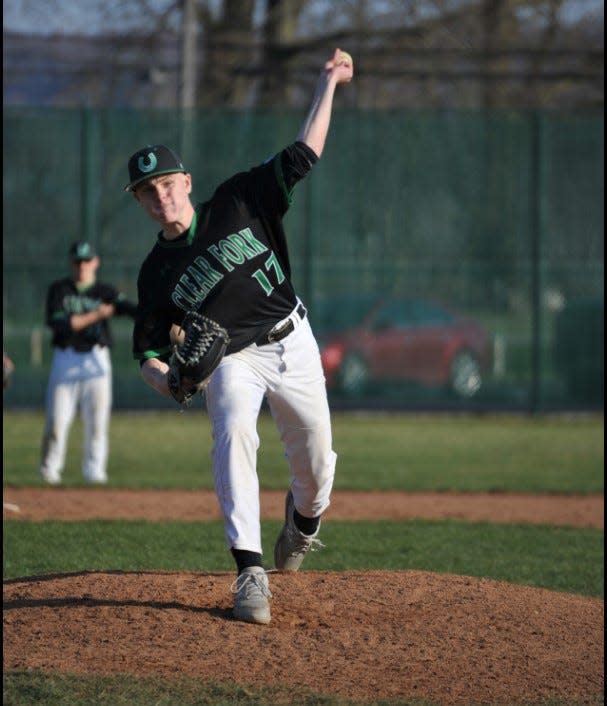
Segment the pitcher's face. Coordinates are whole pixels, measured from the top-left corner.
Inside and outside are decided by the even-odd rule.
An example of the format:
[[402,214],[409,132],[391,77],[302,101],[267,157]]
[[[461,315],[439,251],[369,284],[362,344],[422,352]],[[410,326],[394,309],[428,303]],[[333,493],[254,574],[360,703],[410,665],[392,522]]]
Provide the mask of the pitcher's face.
[[134,196],[149,216],[164,228],[173,223],[178,223],[190,206],[189,195],[191,191],[191,174],[176,172],[151,178],[140,185],[134,190]]

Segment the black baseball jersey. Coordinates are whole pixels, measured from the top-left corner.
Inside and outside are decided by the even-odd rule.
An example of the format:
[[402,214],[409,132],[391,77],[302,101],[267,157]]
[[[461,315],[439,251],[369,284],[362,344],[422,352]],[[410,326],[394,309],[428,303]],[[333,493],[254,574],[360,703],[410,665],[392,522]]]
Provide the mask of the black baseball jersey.
[[70,315],[86,313],[98,309],[101,303],[114,304],[116,315],[127,315],[134,319],[137,306],[111,285],[97,281],[85,288],[77,286],[73,279],[66,278],[52,283],[47,291],[46,310],[46,322],[52,331],[52,346],[62,348],[71,347],[80,352],[90,351],[95,345],[111,347],[113,342],[108,318],[94,324],[75,332],[70,326]]
[[266,162],[246,172],[240,172],[221,184],[209,200],[196,206],[194,219],[189,229],[176,239],[169,241],[159,234],[155,245],[141,267],[138,279],[138,310],[133,337],[133,355],[142,362],[150,358],[167,359],[171,350],[170,327],[181,323],[187,310],[196,309],[227,329],[231,340],[226,354],[234,353],[259,340],[294,309],[298,301],[291,282],[291,270],[282,219],[289,207],[293,187],[309,170],[317,159],[315,153],[303,143],[297,141]]

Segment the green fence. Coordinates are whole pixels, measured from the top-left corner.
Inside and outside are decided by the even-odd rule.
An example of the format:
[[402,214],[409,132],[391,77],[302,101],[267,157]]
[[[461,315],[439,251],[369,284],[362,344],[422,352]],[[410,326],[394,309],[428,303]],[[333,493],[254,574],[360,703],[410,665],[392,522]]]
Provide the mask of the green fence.
[[[286,218],[295,282],[323,345],[333,343],[330,396],[333,405],[434,409],[595,409],[603,406],[604,115],[535,113],[387,112],[337,111],[334,116],[325,153],[311,175],[296,187],[294,203]],[[134,298],[137,269],[154,241],[156,228],[123,190],[128,156],[144,144],[160,142],[176,147],[194,178],[194,198],[204,201],[224,177],[260,162],[294,139],[304,114],[292,112],[77,110],[4,109],[4,288],[3,292],[4,346],[18,366],[14,382],[5,395],[5,406],[42,406],[52,351],[42,317],[47,284],[67,273],[66,251],[70,242],[81,237],[93,241],[102,255],[100,275]],[[171,406],[144,386],[130,352],[130,327],[118,319],[113,326],[115,407]],[[391,301],[360,329],[365,311],[380,297]],[[337,329],[357,327],[350,337],[334,341]]]

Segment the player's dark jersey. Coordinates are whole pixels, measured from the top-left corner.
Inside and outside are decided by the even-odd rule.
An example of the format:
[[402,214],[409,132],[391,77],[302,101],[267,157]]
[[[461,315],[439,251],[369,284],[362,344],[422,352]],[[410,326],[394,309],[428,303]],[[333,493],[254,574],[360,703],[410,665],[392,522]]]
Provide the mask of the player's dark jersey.
[[62,348],[71,347],[80,352],[88,352],[96,345],[111,347],[113,342],[108,319],[93,324],[79,331],[74,331],[70,324],[70,315],[86,313],[98,309],[101,303],[115,304],[117,315],[127,315],[134,318],[137,306],[111,285],[98,281],[85,288],[80,288],[70,277],[52,283],[47,291],[46,310],[46,322],[52,331],[52,346]]
[[197,205],[191,227],[177,239],[168,241],[159,234],[156,243],[141,267],[138,279],[138,312],[133,333],[133,351],[136,359],[167,358],[171,351],[170,329],[173,324],[180,324],[188,310],[197,309],[227,329],[231,340],[227,355],[258,341],[293,310],[298,303],[291,279],[291,269],[282,219],[289,207],[293,187],[309,170],[318,157],[305,144],[298,142],[286,148],[272,159],[246,172],[238,173],[219,186],[209,201]]

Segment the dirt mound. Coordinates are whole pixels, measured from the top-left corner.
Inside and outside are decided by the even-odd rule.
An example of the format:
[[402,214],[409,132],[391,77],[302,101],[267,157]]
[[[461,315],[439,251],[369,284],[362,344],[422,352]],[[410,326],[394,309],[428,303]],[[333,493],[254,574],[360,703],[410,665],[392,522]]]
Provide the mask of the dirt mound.
[[[295,574],[271,573],[272,623],[264,627],[235,622],[231,617],[233,573],[91,572],[12,579],[4,582],[4,670],[36,669],[73,673],[186,675],[261,687],[279,685],[307,689],[359,700],[426,698],[446,705],[538,702],[549,699],[580,703],[602,698],[604,601],[496,581],[416,571],[302,572]],[[327,519],[371,519],[454,518],[479,521],[532,523],[604,528],[604,496],[565,497],[556,495],[356,493],[334,492]],[[220,517],[215,494],[205,491],[140,491],[103,488],[4,488],[4,520],[91,519],[210,520]],[[264,490],[261,500],[264,519],[283,518],[284,492]]]
[[535,702],[550,698],[579,703],[603,693],[603,601],[500,582],[417,571],[301,572],[295,574],[271,573],[272,621],[268,627],[235,622],[231,617],[233,573],[95,572],[15,579],[4,581],[4,670],[36,669],[73,673],[186,675],[258,686],[281,684],[357,699],[390,699],[422,697],[446,704]]

